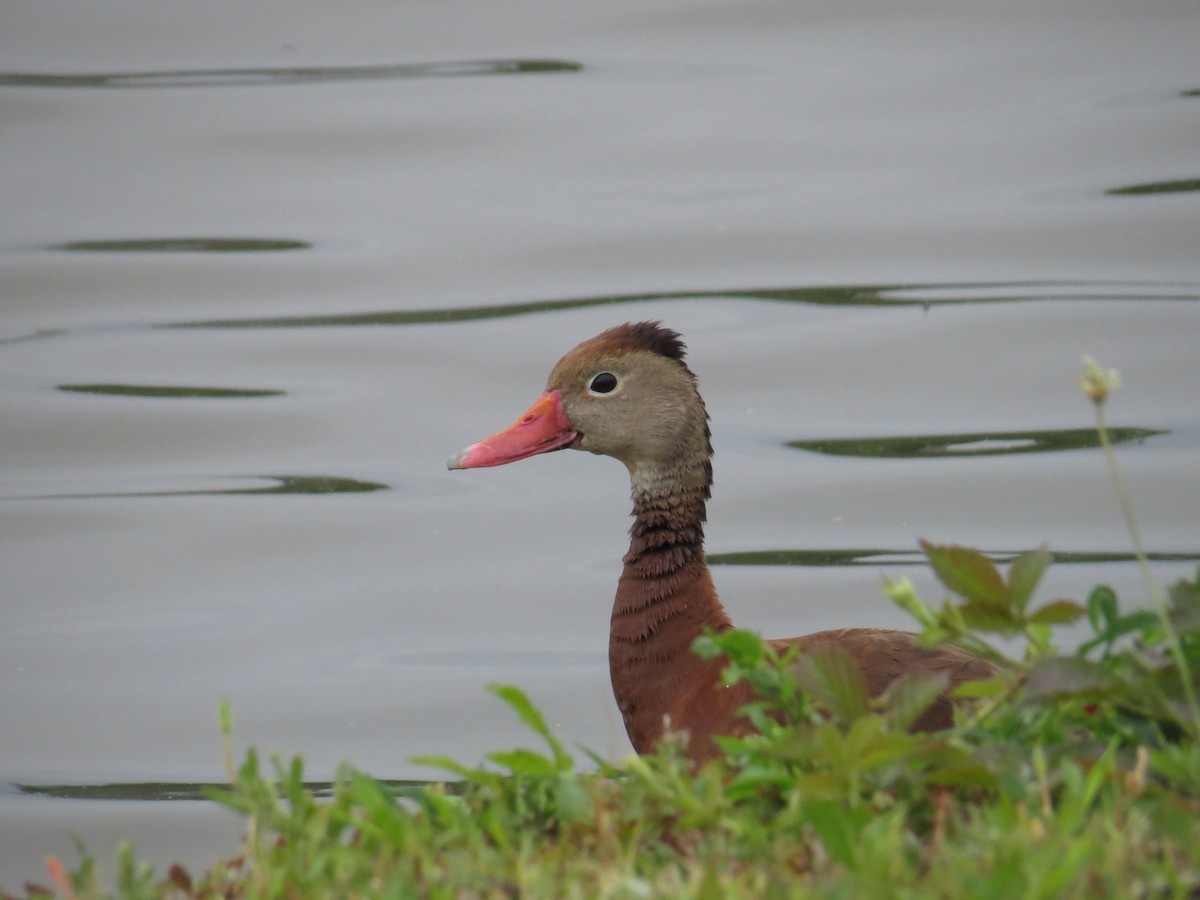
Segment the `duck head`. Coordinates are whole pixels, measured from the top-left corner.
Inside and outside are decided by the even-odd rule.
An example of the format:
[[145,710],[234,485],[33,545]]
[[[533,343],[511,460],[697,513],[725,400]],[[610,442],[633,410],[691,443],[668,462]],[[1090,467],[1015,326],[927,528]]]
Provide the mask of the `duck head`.
[[447,464],[453,470],[501,465],[566,447],[621,459],[634,478],[678,470],[690,462],[707,461],[711,453],[707,415],[696,387],[696,379],[684,362],[685,348],[679,335],[656,322],[624,323],[572,348],[553,368],[543,393],[519,420],[509,427],[454,454]]

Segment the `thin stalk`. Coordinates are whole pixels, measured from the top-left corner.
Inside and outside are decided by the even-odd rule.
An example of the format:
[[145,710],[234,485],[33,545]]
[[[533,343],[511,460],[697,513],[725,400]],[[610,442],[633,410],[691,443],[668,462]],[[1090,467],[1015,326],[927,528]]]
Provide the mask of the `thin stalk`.
[[1132,541],[1143,579],[1159,613],[1166,625],[1165,601],[1152,575],[1132,505],[1116,460],[1115,455],[1108,433],[1104,412],[1104,405],[1102,401],[1094,404],[1096,412],[1097,428],[1101,447],[1117,497],[1120,509]]
[[232,732],[232,719],[231,706],[228,697],[222,697],[219,708],[219,719],[223,748],[223,761],[227,779],[232,787],[237,781],[237,771],[233,759]]
[[1094,361],[1084,358],[1087,369],[1084,378],[1084,389],[1092,400],[1096,413],[1096,426],[1102,451],[1107,464],[1124,520],[1130,535],[1141,571],[1165,636],[1168,648],[1179,677],[1185,701],[1191,716],[1194,737],[1200,737],[1200,712],[1193,687],[1191,673],[1177,633],[1170,621],[1165,598],[1153,577],[1129,496],[1122,477],[1109,436],[1104,413],[1104,406],[1110,389],[1117,385],[1116,372],[1105,373]]

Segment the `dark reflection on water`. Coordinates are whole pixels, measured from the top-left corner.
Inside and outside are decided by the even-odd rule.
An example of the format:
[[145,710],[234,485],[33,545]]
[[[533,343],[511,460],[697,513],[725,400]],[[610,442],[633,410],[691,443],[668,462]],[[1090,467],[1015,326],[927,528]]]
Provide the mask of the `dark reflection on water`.
[[277,482],[273,485],[262,487],[119,492],[76,493],[48,495],[0,497],[0,500],[95,499],[235,495],[360,493],[391,489],[389,485],[333,476],[299,476],[266,475],[244,477]]
[[[772,550],[708,554],[707,561],[714,565],[783,566],[824,567],[879,565],[912,566],[927,566],[926,556],[918,550],[899,550],[856,548],[825,548],[820,549]],[[1136,561],[1136,556],[1130,552],[1091,552],[1051,551],[1052,561],[1061,564],[1125,563]],[[1151,552],[1146,555],[1153,562],[1181,562],[1200,561],[1200,553]],[[1018,551],[988,551],[984,554],[997,563],[1009,562],[1018,555]]]
[[570,72],[582,71],[583,66],[577,62],[547,59],[500,59],[432,63],[329,67],[296,67],[229,69],[200,69],[136,72],[83,73],[68,74],[0,72],[0,87],[105,88],[161,88],[247,86],[350,81]]
[[737,299],[828,306],[919,306],[1012,302],[1077,300],[1132,301],[1153,300],[1200,301],[1200,285],[1171,283],[1148,283],[1126,284],[1071,282],[1002,282],[996,283],[859,285],[770,288],[744,288],[607,295],[467,307],[308,316],[278,316],[181,322],[167,327],[238,328],[293,328],[339,326],[439,324],[517,316],[607,305],[699,299]]
[[144,397],[151,398],[205,398],[214,399],[237,398],[255,398],[284,395],[285,391],[269,389],[245,389],[190,386],[165,386],[112,384],[99,383],[95,384],[64,384],[57,386],[60,391],[107,395]]
[[[229,789],[229,784],[220,782],[120,782],[103,784],[67,784],[43,785],[18,783],[13,786],[22,794],[60,799],[113,801],[205,801],[211,799],[210,792]],[[408,779],[378,779],[379,783],[399,792],[410,789],[444,785],[448,793],[459,793],[462,783],[455,781]],[[305,787],[320,799],[332,796],[334,783],[326,781],[305,782]]]
[[277,252],[312,248],[312,244],[305,241],[283,238],[197,237],[96,240],[77,241],[51,246],[47,248],[56,251],[85,252],[145,253],[214,253]]
[[1144,183],[1112,188],[1105,191],[1106,195],[1121,196],[1172,193],[1179,193],[1200,191],[1200,178],[1193,178],[1158,182]]
[[0,345],[14,344],[34,340],[39,340],[68,334],[68,331],[64,329],[38,329],[35,330],[0,338]]
[[[978,456],[1071,450],[1096,448],[1100,445],[1096,429],[1061,429],[1018,432],[989,432],[953,434],[900,436],[877,438],[853,438],[788,441],[786,446],[834,456],[909,458]],[[1170,433],[1162,430],[1126,427],[1108,429],[1111,443],[1141,442],[1150,437]]]

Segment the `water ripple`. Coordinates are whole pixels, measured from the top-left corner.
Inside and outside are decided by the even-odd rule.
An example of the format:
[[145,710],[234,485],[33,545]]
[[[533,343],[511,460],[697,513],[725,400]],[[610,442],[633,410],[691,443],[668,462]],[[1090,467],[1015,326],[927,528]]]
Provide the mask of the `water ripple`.
[[54,245],[47,248],[53,251],[117,253],[221,253],[274,252],[311,249],[312,244],[302,240],[282,238],[217,237],[211,236],[183,236],[179,237],[83,240]]
[[[786,446],[829,455],[881,458],[909,458],[964,457],[1058,451],[1096,448],[1100,445],[1097,431],[1093,429],[1056,429],[1048,430],[964,433],[958,434],[905,435],[877,438],[847,438],[787,441]],[[1166,431],[1131,427],[1119,427],[1109,429],[1109,436],[1113,444],[1134,442],[1139,443],[1151,437],[1170,433]]]
[[[707,561],[713,565],[830,567],[853,566],[926,566],[926,556],[918,550],[903,550],[871,548],[822,548],[818,549],[784,549],[707,554]],[[1086,552],[1064,551],[1051,551],[1052,561],[1058,564],[1126,563],[1136,561],[1136,555],[1130,552],[1104,551]],[[1190,552],[1147,552],[1147,559],[1156,562],[1200,562],[1200,553]],[[1008,563],[1018,555],[1018,551],[989,551],[984,554],[997,564]]]
[[258,398],[285,395],[285,391],[274,389],[245,389],[190,386],[168,386],[98,383],[94,384],[58,384],[58,390],[70,392],[106,395],[143,397],[150,398],[205,398],[214,399],[237,398]]
[[390,489],[390,485],[335,476],[263,475],[242,477],[275,482],[266,486],[229,488],[188,489],[149,491],[121,491],[3,496],[0,500],[43,500],[132,498],[239,495],[290,494],[321,495],[325,494],[370,492]]
[[1190,178],[1156,182],[1143,183],[1111,188],[1105,191],[1106,196],[1132,196],[1154,194],[1183,193],[1200,191],[1200,178]]
[[[22,794],[58,799],[104,801],[206,801],[211,799],[211,792],[230,789],[227,782],[115,782],[90,784],[41,784],[11,783],[13,787]],[[447,783],[439,780],[399,779],[379,779],[379,783],[399,792],[410,789],[427,787],[434,784],[445,784],[448,792],[455,793],[456,782]],[[334,784],[326,781],[305,782],[305,788],[319,798],[332,797]]]
[[175,323],[164,327],[205,328],[298,328],[317,327],[438,324],[509,317],[599,306],[697,299],[736,299],[824,306],[868,307],[873,306],[913,306],[928,308],[935,305],[1076,300],[1116,301],[1200,301],[1200,284],[1171,283],[1003,282],[997,283],[863,285],[742,288],[603,295],[450,308],[386,311],[307,316],[279,316],[204,320]]
[[168,70],[164,71],[79,73],[68,74],[0,72],[0,87],[97,88],[109,89],[250,86],[377,80],[574,72],[582,71],[582,64],[570,61],[546,59],[500,59],[362,66]]

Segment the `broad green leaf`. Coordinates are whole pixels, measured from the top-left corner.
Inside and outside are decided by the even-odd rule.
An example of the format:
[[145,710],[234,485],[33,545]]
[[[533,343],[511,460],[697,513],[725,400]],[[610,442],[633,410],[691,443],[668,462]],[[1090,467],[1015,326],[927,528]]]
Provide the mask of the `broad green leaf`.
[[733,781],[726,789],[726,795],[732,798],[752,796],[763,788],[790,788],[795,776],[782,766],[770,766],[752,763],[739,771]]
[[884,715],[891,727],[899,731],[907,731],[932,705],[945,690],[949,677],[944,673],[933,673],[909,671],[896,678],[883,693],[880,699],[884,706]]
[[771,716],[776,707],[774,703],[764,700],[756,700],[742,706],[737,710],[738,715],[748,719],[757,731],[763,732],[769,723],[774,721]]
[[971,600],[960,607],[961,616],[967,627],[971,630],[1012,635],[1021,632],[1021,623],[1010,608],[992,606],[979,601]]
[[697,639],[697,643],[703,641],[707,638],[718,651],[717,655],[724,654],[735,665],[749,670],[763,662],[766,652],[762,638],[752,632],[736,629],[721,633],[704,636]]
[[949,590],[968,600],[1001,611],[1010,611],[1010,600],[1008,590],[998,569],[987,557],[975,549],[951,545],[937,545],[921,540],[921,545],[936,575]]
[[800,657],[797,672],[801,686],[822,706],[842,721],[853,721],[868,712],[868,694],[861,670],[849,653],[840,644],[826,643],[811,647]]
[[1140,610],[1112,620],[1101,633],[1078,648],[1077,654],[1081,656],[1085,655],[1093,648],[1101,644],[1111,644],[1123,636],[1135,632],[1144,632],[1150,629],[1156,629],[1159,625],[1159,620],[1156,614],[1149,610]]
[[1065,599],[1059,599],[1046,604],[1037,609],[1029,618],[1030,623],[1048,625],[1072,624],[1085,614],[1086,610],[1076,602]]
[[1149,610],[1140,610],[1119,618],[1112,624],[1110,632],[1115,638],[1131,633],[1144,630],[1150,627],[1156,627],[1159,623],[1157,615]]
[[863,773],[875,771],[891,765],[911,762],[914,758],[918,739],[906,732],[895,731],[885,732],[881,717],[872,716],[861,718],[855,722],[848,737],[847,747],[852,755],[853,767]]
[[1023,612],[1053,556],[1045,545],[1034,550],[1027,551],[1017,556],[1010,564],[1008,586],[1011,600],[1018,612]]

